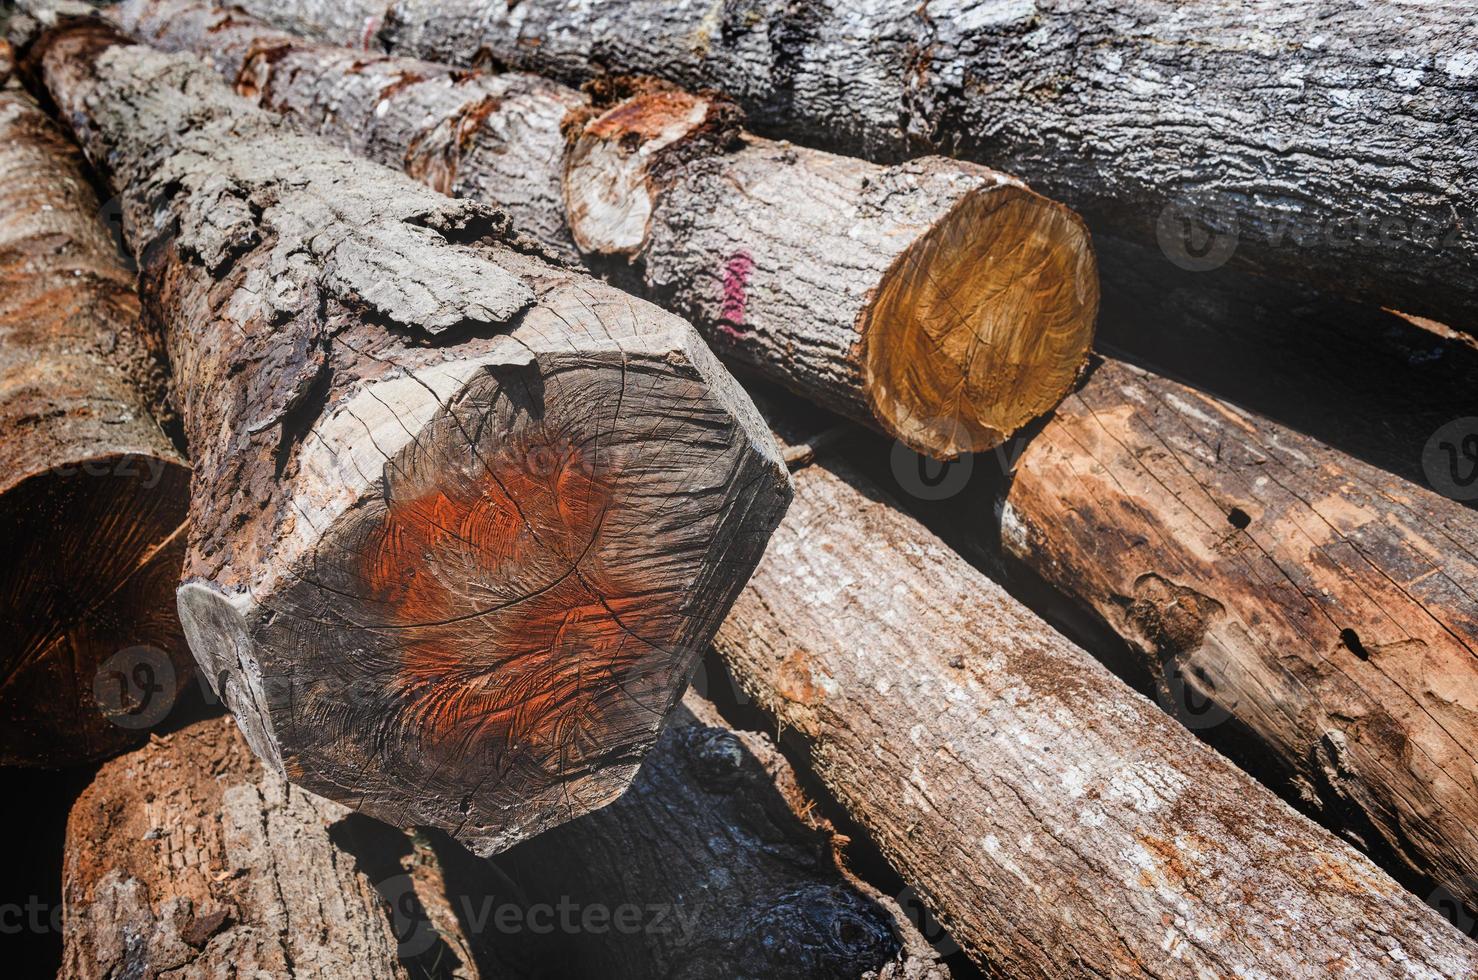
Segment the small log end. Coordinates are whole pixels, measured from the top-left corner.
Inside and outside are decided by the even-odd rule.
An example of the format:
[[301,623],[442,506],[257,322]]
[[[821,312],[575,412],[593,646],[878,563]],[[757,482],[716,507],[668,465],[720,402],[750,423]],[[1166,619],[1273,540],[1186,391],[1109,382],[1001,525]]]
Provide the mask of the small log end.
[[1088,229],[1074,212],[1003,178],[964,195],[944,217],[899,256],[861,316],[865,385],[873,411],[885,430],[916,451],[941,459],[991,449],[1007,441],[1018,429],[1055,406],[1071,390],[1085,364],[1093,337],[1099,302],[1097,269]]

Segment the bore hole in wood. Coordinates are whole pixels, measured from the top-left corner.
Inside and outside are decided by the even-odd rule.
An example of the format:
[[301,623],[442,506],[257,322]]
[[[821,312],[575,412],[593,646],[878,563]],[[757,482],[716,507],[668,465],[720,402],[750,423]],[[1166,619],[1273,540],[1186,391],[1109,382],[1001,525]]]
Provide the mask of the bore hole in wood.
[[1369,654],[1363,645],[1357,632],[1349,627],[1341,631],[1340,638],[1343,645],[1363,661],[1369,661]]
[[1251,524],[1252,520],[1250,516],[1246,512],[1239,508],[1234,508],[1227,514],[1229,523],[1240,530],[1244,530]]

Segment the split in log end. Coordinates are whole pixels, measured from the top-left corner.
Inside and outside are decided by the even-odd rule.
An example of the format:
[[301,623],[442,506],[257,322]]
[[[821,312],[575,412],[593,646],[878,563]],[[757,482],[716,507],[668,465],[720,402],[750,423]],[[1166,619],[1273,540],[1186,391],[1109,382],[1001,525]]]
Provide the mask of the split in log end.
[[1077,214],[1014,183],[1000,183],[967,193],[897,258],[861,315],[864,385],[871,408],[881,427],[914,450],[940,459],[990,449],[1004,443],[1022,426],[1056,406],[1078,380],[1092,342],[1099,301],[1098,278],[1089,232]]

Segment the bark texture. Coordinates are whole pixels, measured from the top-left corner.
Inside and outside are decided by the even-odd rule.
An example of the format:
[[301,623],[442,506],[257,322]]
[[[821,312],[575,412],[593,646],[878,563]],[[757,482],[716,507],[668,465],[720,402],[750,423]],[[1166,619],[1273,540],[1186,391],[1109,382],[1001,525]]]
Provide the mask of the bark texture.
[[1142,370],[1107,360],[1029,445],[1017,468],[1001,520],[1003,547],[1130,642],[1161,679],[1166,706],[1198,709],[1187,722],[1203,729],[1232,719],[1265,746],[1304,806],[1413,878],[1444,886],[1478,908],[1478,543],[1478,514],[1275,424]]
[[943,979],[948,975],[896,904],[845,877],[834,850],[843,845],[813,810],[789,766],[766,735],[732,730],[711,706],[691,693],[676,712],[630,790],[613,804],[469,869],[448,860],[448,878],[469,910],[489,904],[474,890],[501,883],[526,912],[539,905],[569,908],[547,938],[521,931],[497,942],[521,948],[520,962],[536,962],[545,975],[633,980],[654,977],[768,980],[773,977]]
[[[243,93],[354,150],[405,169],[441,190],[502,204],[544,242],[568,252],[571,236],[584,254],[639,260],[647,294],[691,319],[718,350],[834,410],[879,427],[922,452],[942,457],[995,447],[1069,391],[1085,361],[1098,305],[1097,273],[1086,231],[1077,216],[1006,176],[971,164],[929,158],[890,168],[738,134],[734,109],[722,100],[661,88],[570,118],[572,144],[561,176],[555,143],[562,111],[584,104],[575,92],[518,74],[475,78],[448,68],[291,40],[240,15],[186,0],[132,0],[121,9],[125,28],[161,47],[207,53]],[[525,191],[536,182],[544,191],[562,184],[569,222],[553,212],[549,196]],[[525,88],[540,92],[539,112],[502,93]]]
[[481,977],[445,892],[441,866],[427,843],[292,786],[255,760],[229,717],[195,723],[104,766],[77,801],[68,820],[63,889],[65,908],[63,975],[70,978],[331,977],[355,980]]
[[560,126],[567,113],[586,105],[586,99],[575,90],[532,74],[473,71],[310,42],[235,11],[188,0],[124,3],[112,12],[123,30],[166,51],[188,50],[207,57],[236,90],[264,107],[291,117],[300,127],[371,159],[401,169],[444,194],[491,202],[507,212],[515,227],[571,262],[579,261],[565,222],[561,174],[565,145]]
[[[1478,330],[1478,218],[1478,158],[1473,144],[1478,86],[1478,29],[1466,0],[1320,0],[1314,4],[1144,1],[1106,5],[1057,0],[886,0],[823,4],[754,0],[672,3],[667,0],[527,0],[511,5],[474,0],[394,0],[372,15],[383,22],[374,44],[396,53],[462,64],[494,62],[577,82],[609,71],[657,74],[691,88],[714,87],[739,99],[760,132],[882,158],[935,149],[1029,176],[1035,188],[1076,208],[1103,229],[1186,253],[1188,261],[1228,258],[1294,280],[1309,279],[1471,331]],[[340,42],[363,44],[365,37],[315,13],[301,0],[241,0],[246,9],[266,18],[290,17]],[[1212,236],[1187,234],[1187,223]]]
[[1008,975],[1096,976],[1463,977],[1478,969],[1478,948],[1355,851],[1292,810],[1054,632],[848,471],[812,467],[795,473],[796,498],[758,570],[715,640],[719,651],[744,688],[809,750],[815,771],[977,962]]
[[[0,764],[63,766],[101,758],[138,741],[154,710],[190,679],[189,658],[172,601],[183,558],[189,476],[186,464],[156,420],[164,410],[164,365],[158,343],[141,325],[132,279],[102,218],[103,210],[85,175],[77,148],[17,84],[0,84],[0,430],[0,551],[6,556],[0,578]],[[104,664],[118,665],[124,693],[115,692]],[[134,685],[133,668],[149,671],[145,685]],[[1,43],[0,63],[11,64],[9,46]]]
[[179,606],[193,652],[257,753],[300,785],[392,823],[438,826],[485,853],[608,802],[626,786],[704,646],[749,574],[790,495],[777,447],[747,398],[685,322],[527,252],[501,212],[446,198],[307,137],[234,97],[201,62],[130,45],[99,22],[79,22],[46,36],[37,51],[48,88],[123,193],[126,231],[142,267],[148,312],[166,326],[178,397],[196,468],[191,536]]
[[629,253],[642,259],[648,292],[702,326],[718,350],[834,411],[879,427],[921,453],[944,458],[995,447],[1058,402],[1084,365],[1098,309],[1097,272],[1086,229],[1074,213],[1033,193],[1012,177],[970,164],[931,156],[891,168],[745,135],[723,140],[709,131],[720,113],[711,97],[659,91],[625,100],[589,122],[576,136],[566,167],[565,187],[574,238],[586,251]]

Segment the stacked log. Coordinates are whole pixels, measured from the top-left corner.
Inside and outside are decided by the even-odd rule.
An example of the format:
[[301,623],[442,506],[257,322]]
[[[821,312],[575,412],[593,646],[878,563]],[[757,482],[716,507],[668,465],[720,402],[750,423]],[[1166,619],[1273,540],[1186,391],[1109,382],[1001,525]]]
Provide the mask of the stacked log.
[[716,647],[740,684],[806,750],[812,768],[976,962],[1007,975],[1240,975],[1464,976],[1478,969],[1478,949],[1365,858],[1291,809],[1052,630],[893,506],[879,489],[839,464],[797,471],[795,500],[753,579],[717,636]]
[[[13,80],[0,88],[0,432],[0,545],[6,557],[0,576],[0,620],[6,639],[0,658],[0,765],[70,765],[102,758],[135,743],[163,714],[192,673],[172,598],[183,556],[189,470],[156,419],[166,418],[163,359],[156,340],[140,325],[138,298],[83,170],[78,149]],[[0,41],[1,75],[10,75],[10,49]]]
[[712,87],[736,97],[760,131],[879,159],[939,150],[1030,176],[1040,191],[1078,208],[1100,229],[1160,247],[1193,268],[1231,260],[1290,280],[1316,282],[1367,300],[1478,332],[1478,289],[1470,272],[1478,261],[1478,166],[1467,139],[1475,124],[1478,30],[1463,0],[1392,7],[1401,29],[1372,21],[1365,5],[1337,0],[1311,18],[1305,9],[1261,0],[1252,6],[1230,0],[1186,6],[1167,0],[1144,0],[1108,6],[1050,0],[1010,4],[963,0],[895,0],[821,7],[784,0],[675,4],[662,0],[527,0],[509,5],[467,0],[355,0],[356,16],[330,21],[316,0],[241,0],[241,7],[268,20],[287,17],[339,43],[464,65],[495,63],[578,82],[609,72],[655,74],[692,89]]
[[378,978],[563,976],[648,977],[660,963],[668,976],[831,976],[942,980],[943,975],[912,925],[839,874],[828,833],[804,824],[794,809],[805,804],[789,769],[765,737],[728,729],[708,704],[690,697],[675,714],[631,791],[613,806],[484,862],[435,835],[393,830],[292,786],[256,761],[228,718],[196,722],[104,767],[74,806],[66,831],[64,971],[70,978],[236,973]]
[[195,462],[191,533],[178,605],[194,655],[258,755],[299,785],[392,823],[438,826],[482,853],[497,850],[611,800],[626,787],[702,650],[752,569],[790,494],[779,452],[752,405],[685,322],[539,257],[496,210],[439,196],[403,177],[299,135],[235,97],[198,61],[137,48],[99,22],[74,21],[44,35],[33,53],[48,90],[122,195],[126,233],[140,265],[147,313],[165,331],[185,433]]
[[[845,843],[817,813],[787,762],[766,735],[731,729],[708,701],[689,693],[629,792],[613,804],[487,861],[526,907],[565,907],[565,921],[544,942],[530,935],[519,962],[539,962],[548,975],[638,980],[651,976],[752,978],[791,977],[941,980],[948,975],[899,906],[844,873],[836,853]],[[460,891],[498,880],[490,871],[448,859],[448,874]]]
[[229,717],[199,721],[105,765],[75,803],[68,822],[64,873],[64,976],[79,978],[234,975],[343,977],[347,980],[477,977],[468,936],[457,920],[435,852],[422,840],[355,815],[349,809],[292,786],[253,757]]
[[[1413,595],[1388,596],[1381,579],[1408,582],[1431,570],[1449,535],[1472,541],[1472,513],[1252,415],[1111,361],[1030,446],[1007,506],[1007,546],[1056,588],[1106,622],[1138,650],[1172,706],[1212,698],[1216,717],[1273,759],[1269,772],[1302,809],[1345,834],[1404,880],[1424,889],[1449,882],[1478,908],[1478,839],[1467,829],[1478,815],[1478,787],[1464,775],[1475,763],[1466,746],[1478,743],[1470,565],[1459,552],[1450,589],[1439,575]],[[810,269],[785,282],[772,299],[749,266],[746,290],[702,307],[705,277],[724,254],[790,254],[776,245],[803,200],[843,194],[866,164],[747,138],[744,149],[724,151],[722,103],[658,87],[571,121],[572,148],[564,175],[571,228],[582,251],[643,255],[648,285],[697,319],[736,330],[733,308],[752,296],[806,331],[838,303],[831,288],[859,264],[845,246],[811,248]],[[208,52],[250,92],[273,92],[276,105],[305,101],[337,107],[336,113],[285,110],[344,143],[376,146],[374,111],[350,98],[359,71],[407,79],[406,92],[431,85],[416,78],[451,70],[292,40],[241,15],[177,0],[132,0],[123,8],[127,26],[158,43]],[[1290,454],[1322,459],[1322,477],[1290,464],[1275,482],[1293,524],[1272,526],[1263,557],[1227,514],[1263,514],[1252,482],[1264,452],[1233,448],[1258,434]],[[1332,558],[1287,527],[1322,525],[1350,479],[1373,488],[1382,506],[1363,514],[1348,510],[1361,538],[1360,550]],[[1152,436],[1157,415],[1179,413],[1202,432],[1203,456],[1224,442],[1220,476],[1203,460],[1201,479],[1229,481],[1209,498],[1184,487],[1187,463]],[[1135,618],[1174,616],[1190,593],[1241,608],[1224,621],[1216,642],[1152,640]],[[1347,628],[1364,637],[1388,633],[1398,621],[1422,626],[1406,680],[1385,678],[1386,665],[1356,659],[1339,638]],[[742,358],[797,377],[794,349],[760,343]],[[1296,664],[1264,607],[1294,621]],[[1182,494],[1194,494],[1215,522],[1192,522]],[[942,180],[973,181],[975,171],[928,164]],[[812,376],[803,393],[830,407],[827,386]],[[981,278],[966,247],[945,256]],[[923,362],[906,343],[894,355],[916,372]],[[1441,664],[1441,681],[1424,681],[1415,666]],[[1359,760],[1330,757],[1347,739]],[[1224,745],[1202,722],[1182,712],[1181,717]],[[1231,543],[1250,553],[1221,560]],[[391,160],[402,151],[391,141],[380,153]],[[1314,612],[1320,605],[1340,611],[1330,620]],[[1040,324],[1046,307],[1034,303],[1032,319]],[[1226,486],[1245,490],[1232,504]],[[346,73],[345,64],[374,66]],[[779,267],[803,268],[798,257]]]
[[1442,884],[1478,908],[1478,670],[1478,513],[1278,425],[1151,373],[1109,359],[1061,407],[1020,459],[1001,517],[1002,546],[1063,594],[1095,614],[1136,649],[1162,685],[1165,704],[1201,711],[1185,719],[1199,729],[1230,721],[1266,751],[1277,778],[1290,784],[1302,808],[1338,827],[1402,876],[1427,888]]
[[[206,53],[241,92],[341,145],[407,171],[442,191],[505,204],[528,231],[562,252],[573,242],[586,257],[638,260],[646,294],[692,320],[719,352],[851,418],[877,426],[917,450],[941,458],[992,448],[1050,408],[1072,387],[1085,361],[1098,305],[1096,269],[1087,235],[1077,216],[997,171],[933,157],[890,168],[764,140],[737,130],[737,112],[721,99],[658,87],[605,93],[606,104],[568,119],[569,154],[556,154],[560,108],[581,102],[575,92],[523,75],[481,75],[408,59],[379,57],[294,39],[243,16],[189,0],[132,0],[120,10],[125,28],[158,46]],[[558,214],[549,188],[561,188]]]

